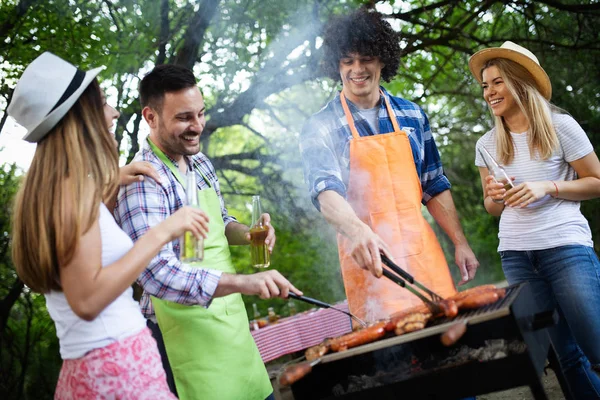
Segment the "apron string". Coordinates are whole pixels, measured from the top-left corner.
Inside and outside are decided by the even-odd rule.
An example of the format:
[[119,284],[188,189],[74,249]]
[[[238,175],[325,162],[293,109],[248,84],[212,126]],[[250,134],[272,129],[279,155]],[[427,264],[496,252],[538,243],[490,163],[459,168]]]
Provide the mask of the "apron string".
[[[180,171],[166,155],[160,148],[153,143],[148,136],[147,141],[152,151],[163,163],[173,174],[179,183],[185,188],[185,182],[182,176]],[[207,185],[211,188],[213,187],[210,182],[193,159],[192,160],[193,168],[201,175]]]
[[[352,134],[355,139],[360,137],[356,128],[353,116],[349,110],[345,94],[344,94],[343,89],[340,93],[340,98],[344,112]],[[399,126],[394,112],[387,98],[381,89],[379,91],[382,96],[384,100],[387,112],[393,126],[394,132],[402,133],[406,134]]]

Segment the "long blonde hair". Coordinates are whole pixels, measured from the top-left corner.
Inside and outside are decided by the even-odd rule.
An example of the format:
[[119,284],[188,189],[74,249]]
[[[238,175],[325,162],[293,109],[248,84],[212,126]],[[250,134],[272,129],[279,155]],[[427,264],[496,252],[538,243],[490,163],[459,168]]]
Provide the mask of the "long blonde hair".
[[16,196],[13,218],[12,243],[12,255],[17,273],[21,280],[34,291],[46,293],[52,290],[62,290],[59,277],[59,268],[65,266],[72,260],[81,236],[88,231],[98,216],[100,202],[115,194],[118,187],[118,153],[105,122],[99,84],[94,80],[60,122],[38,143],[32,163]]
[[[481,75],[487,67],[496,66],[506,86],[520,109],[527,119],[529,126],[529,149],[531,158],[538,157],[544,160],[548,159],[559,145],[558,138],[552,122],[552,110],[559,110],[553,106],[544,98],[535,85],[535,80],[527,70],[519,64],[510,60],[501,58],[496,58],[487,61],[482,68]],[[514,148],[512,138],[504,118],[495,116],[489,108],[495,123],[497,150],[497,156],[501,163],[506,165],[511,163],[514,158]]]

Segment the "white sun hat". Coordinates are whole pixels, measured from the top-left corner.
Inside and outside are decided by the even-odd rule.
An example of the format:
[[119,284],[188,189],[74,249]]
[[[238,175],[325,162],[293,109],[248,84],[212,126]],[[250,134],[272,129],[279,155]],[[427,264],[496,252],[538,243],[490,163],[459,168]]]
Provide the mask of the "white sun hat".
[[84,72],[68,62],[49,52],[45,52],[39,56],[26,68],[18,82],[13,94],[12,100],[7,109],[8,114],[15,119],[17,123],[26,128],[27,132],[23,139],[29,142],[38,142],[62,119],[92,81],[105,67],[100,67]]
[[489,48],[481,50],[470,57],[469,62],[469,67],[472,73],[479,83],[481,83],[481,71],[485,63],[489,60],[497,58],[502,58],[514,61],[528,70],[535,80],[536,86],[542,95],[549,101],[552,94],[552,88],[550,80],[545,70],[541,67],[537,58],[532,52],[525,48],[510,41],[506,41],[498,48]]

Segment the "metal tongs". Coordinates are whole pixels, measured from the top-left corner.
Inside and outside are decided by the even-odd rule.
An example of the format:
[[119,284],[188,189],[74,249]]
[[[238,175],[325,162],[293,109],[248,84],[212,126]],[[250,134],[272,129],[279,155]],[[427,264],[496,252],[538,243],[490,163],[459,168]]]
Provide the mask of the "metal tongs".
[[309,297],[298,295],[290,291],[288,297],[302,301],[323,308],[331,309],[343,313],[347,315],[353,319],[362,326],[365,327],[367,326],[367,323],[351,313],[334,307],[330,304]]
[[[394,272],[393,274],[389,269],[383,268],[383,275],[397,284],[405,288],[418,297],[424,302],[433,313],[438,313],[443,311],[437,303],[443,300],[443,298],[419,282],[415,280],[413,276],[401,268],[392,261],[384,254],[380,252],[382,262]],[[425,295],[417,290],[417,288],[426,293]],[[406,280],[410,284],[415,286],[415,287],[407,285]],[[426,297],[427,294],[430,298]]]

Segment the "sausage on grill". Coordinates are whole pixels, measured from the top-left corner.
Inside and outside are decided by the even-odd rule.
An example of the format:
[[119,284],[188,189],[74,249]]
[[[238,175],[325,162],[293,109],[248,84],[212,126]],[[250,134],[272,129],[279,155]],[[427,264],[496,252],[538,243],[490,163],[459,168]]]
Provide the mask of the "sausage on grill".
[[504,297],[506,292],[505,289],[499,289],[492,285],[483,285],[483,286],[472,288],[457,294],[450,299],[453,299],[460,310],[467,310],[480,308],[487,305],[492,304]]
[[329,343],[331,339],[325,339],[322,343],[308,348],[305,352],[305,357],[308,361],[312,361],[317,359],[329,352],[330,348]]
[[332,351],[337,352],[342,351],[378,340],[384,336],[386,332],[385,328],[387,323],[386,321],[382,321],[376,323],[373,325],[345,335],[336,338],[330,339],[330,347]]
[[441,335],[441,341],[444,346],[450,346],[454,344],[463,336],[466,331],[466,322],[457,322],[449,327],[448,330]]
[[432,317],[431,312],[415,312],[411,314],[408,314],[402,318],[396,318],[395,323],[395,331],[396,335],[400,335],[411,332],[423,329],[427,323]]
[[488,291],[494,291],[498,289],[495,286],[491,284],[486,284],[488,285],[483,285],[467,289],[463,291],[457,293],[449,298],[457,302],[461,301],[463,299],[473,295],[477,293]]
[[285,371],[281,374],[279,378],[279,382],[281,386],[287,386],[291,385],[312,371],[312,365],[308,362],[298,364],[287,367]]

